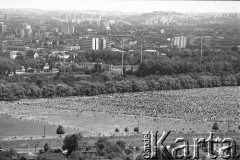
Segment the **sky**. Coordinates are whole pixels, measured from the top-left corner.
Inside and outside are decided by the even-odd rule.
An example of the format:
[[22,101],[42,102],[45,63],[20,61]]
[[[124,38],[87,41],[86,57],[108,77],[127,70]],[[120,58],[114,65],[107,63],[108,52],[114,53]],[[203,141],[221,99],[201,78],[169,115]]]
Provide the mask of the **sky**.
[[139,13],[157,11],[165,11],[188,12],[240,12],[240,1],[181,1],[175,1],[153,0],[0,0],[0,8],[28,8],[48,10],[79,10],[77,11],[86,10],[91,10],[110,11],[133,12]]

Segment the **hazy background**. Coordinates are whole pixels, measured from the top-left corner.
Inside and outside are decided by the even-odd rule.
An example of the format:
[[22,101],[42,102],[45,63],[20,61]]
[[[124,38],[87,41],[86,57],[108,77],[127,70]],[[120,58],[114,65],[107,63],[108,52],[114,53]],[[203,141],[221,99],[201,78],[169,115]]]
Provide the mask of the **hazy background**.
[[0,8],[31,8],[49,10],[91,10],[110,11],[133,12],[141,13],[141,12],[164,11],[190,12],[240,12],[240,2],[236,1],[162,1],[150,0],[146,1],[138,0],[0,0]]

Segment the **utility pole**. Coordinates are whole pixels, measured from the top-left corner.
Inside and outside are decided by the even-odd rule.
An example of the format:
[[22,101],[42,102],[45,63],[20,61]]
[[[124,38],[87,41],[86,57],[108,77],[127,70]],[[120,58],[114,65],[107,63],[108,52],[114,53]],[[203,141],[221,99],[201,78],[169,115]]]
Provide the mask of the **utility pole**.
[[122,76],[123,74],[123,43],[124,41],[122,39],[122,45],[121,43],[122,51]]
[[142,41],[141,44],[141,63],[142,61],[142,57],[143,59],[142,54]]
[[45,134],[46,130],[45,132],[46,128],[45,130],[45,124],[44,127],[44,137],[45,139]]
[[36,154],[36,149],[37,145],[35,141],[35,156]]
[[63,54],[64,67],[64,75],[65,73],[65,52],[63,52],[64,56]]
[[228,133],[229,131],[229,126],[230,128],[229,122],[229,118],[228,121]]
[[202,36],[201,39],[201,52],[200,63],[202,63]]

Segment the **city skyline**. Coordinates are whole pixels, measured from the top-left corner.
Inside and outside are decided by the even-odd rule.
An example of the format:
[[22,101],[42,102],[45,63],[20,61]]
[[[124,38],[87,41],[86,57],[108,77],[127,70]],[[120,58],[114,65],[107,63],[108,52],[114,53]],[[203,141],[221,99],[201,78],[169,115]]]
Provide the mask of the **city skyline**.
[[12,8],[16,9],[27,8],[35,9],[50,10],[79,10],[77,11],[86,10],[112,11],[128,12],[141,13],[145,12],[160,11],[172,11],[185,13],[188,12],[230,12],[240,12],[240,2],[236,1],[159,1],[153,0],[149,1],[135,0],[122,0],[124,1],[116,0],[103,0],[99,1],[93,0],[86,1],[82,0],[70,0],[66,1],[60,0],[62,1],[52,0],[51,1],[45,0],[38,1],[36,0],[1,0],[1,8],[7,8],[5,9]]

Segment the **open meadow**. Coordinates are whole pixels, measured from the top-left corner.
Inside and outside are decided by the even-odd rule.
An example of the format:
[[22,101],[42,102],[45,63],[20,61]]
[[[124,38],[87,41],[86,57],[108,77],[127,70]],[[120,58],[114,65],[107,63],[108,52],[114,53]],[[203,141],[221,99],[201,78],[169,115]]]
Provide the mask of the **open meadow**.
[[[42,127],[39,135],[43,135],[43,125],[55,127],[52,129],[47,127],[46,133],[55,134],[53,130],[59,125],[64,126],[66,132],[81,132],[85,136],[96,136],[103,135],[107,136],[116,135],[124,135],[135,134],[133,128],[138,126],[140,132],[151,130],[157,130],[161,132],[164,130],[170,130],[179,133],[200,133],[210,131],[212,127],[213,122],[218,121],[220,131],[228,130],[239,132],[240,98],[240,87],[221,87],[217,88],[210,88],[196,89],[180,90],[158,91],[134,93],[122,93],[106,95],[102,95],[91,97],[73,97],[49,99],[27,99],[11,102],[1,102],[0,107],[0,111],[2,115],[7,115],[20,120],[31,122]],[[11,133],[13,125],[5,125],[5,129],[1,132],[1,136],[16,136],[36,134],[31,130],[37,130],[33,127],[24,127],[24,133],[17,132]],[[126,133],[123,129],[128,126],[129,131]],[[119,132],[115,133],[115,128],[119,128]],[[227,123],[228,119],[230,122],[228,127]],[[17,123],[16,127],[22,126]],[[0,124],[1,128],[5,124]]]

